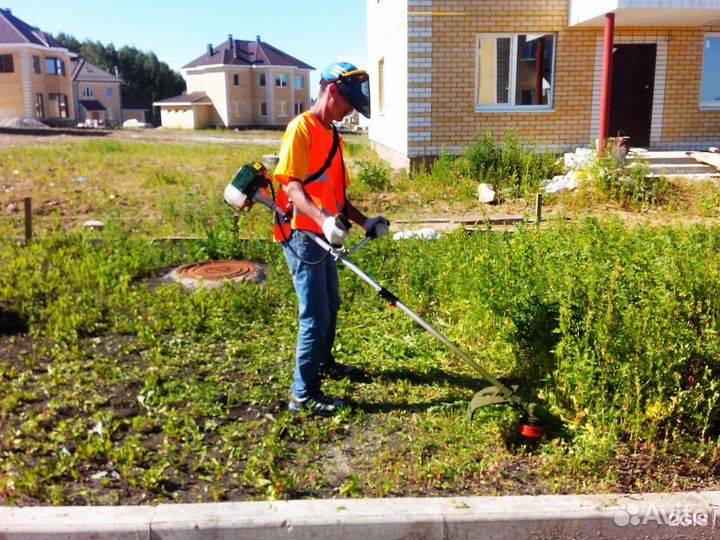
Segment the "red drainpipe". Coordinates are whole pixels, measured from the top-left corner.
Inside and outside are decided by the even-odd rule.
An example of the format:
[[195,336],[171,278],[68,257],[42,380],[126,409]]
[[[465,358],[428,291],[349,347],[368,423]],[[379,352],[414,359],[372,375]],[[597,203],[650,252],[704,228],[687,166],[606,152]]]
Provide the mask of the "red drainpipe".
[[603,71],[599,128],[598,143],[598,154],[602,155],[608,134],[612,78],[612,58],[613,48],[615,13],[609,13],[605,15],[604,40]]

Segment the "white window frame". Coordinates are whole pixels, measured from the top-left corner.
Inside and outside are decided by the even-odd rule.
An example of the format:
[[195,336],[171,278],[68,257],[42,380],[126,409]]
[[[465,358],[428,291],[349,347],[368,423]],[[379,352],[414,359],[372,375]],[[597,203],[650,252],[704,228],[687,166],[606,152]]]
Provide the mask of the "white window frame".
[[83,97],[86,98],[90,98],[94,97],[94,93],[93,89],[89,87],[85,87],[83,90]]
[[699,97],[699,108],[702,110],[716,110],[720,109],[720,101],[702,101],[702,79],[705,73],[705,43],[706,39],[711,38],[716,38],[720,43],[720,33],[716,32],[712,32],[703,34],[703,55],[701,75]]
[[516,97],[518,46],[518,36],[536,34],[541,33],[529,31],[513,33],[480,33],[476,34],[475,51],[476,62],[475,67],[475,88],[473,98],[475,112],[554,112],[556,65],[558,36],[556,32],[541,32],[545,35],[553,35],[553,50],[550,87],[550,97],[548,104],[538,105],[517,105],[513,103],[491,104],[478,104],[480,53],[480,40],[490,38],[511,38],[511,45],[509,63],[510,67],[508,97],[514,101]]
[[294,75],[294,88],[297,89],[304,89],[304,76],[302,75]]
[[275,76],[275,87],[287,87],[288,85],[288,78],[287,73],[277,73]]
[[278,112],[277,116],[280,117],[287,117],[288,115],[288,102],[284,101],[280,101],[279,103],[278,101]]

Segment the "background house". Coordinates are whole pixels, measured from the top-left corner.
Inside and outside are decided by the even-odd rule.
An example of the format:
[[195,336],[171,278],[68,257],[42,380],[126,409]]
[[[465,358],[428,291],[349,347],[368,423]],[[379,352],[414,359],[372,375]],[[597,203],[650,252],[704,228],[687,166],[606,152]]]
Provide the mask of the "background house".
[[208,45],[206,53],[185,66],[188,94],[159,101],[153,104],[161,108],[162,125],[166,127],[183,128],[199,128],[211,126],[234,127],[284,127],[292,117],[310,108],[309,74],[313,67],[261,41],[258,35],[255,41],[234,40],[231,34],[226,41],[217,46]]
[[609,134],[626,133],[632,145],[661,149],[702,149],[720,143],[720,0],[675,0],[671,2],[652,0],[510,0],[500,3],[493,0],[367,0],[368,57],[373,99],[373,114],[368,133],[379,153],[399,167],[409,167],[419,161],[439,155],[443,148],[457,153],[472,143],[477,134],[489,133],[500,142],[507,130],[516,130],[522,138],[560,149],[591,145],[599,133],[605,13],[615,13]]
[[119,127],[122,123],[121,86],[122,80],[115,76],[82,59],[72,60],[72,75],[73,93],[75,101],[77,114],[77,123],[94,126]]
[[53,125],[74,125],[76,115],[70,73],[70,61],[74,55],[51,36],[13,16],[10,10],[0,8],[0,120],[14,118],[34,118]]

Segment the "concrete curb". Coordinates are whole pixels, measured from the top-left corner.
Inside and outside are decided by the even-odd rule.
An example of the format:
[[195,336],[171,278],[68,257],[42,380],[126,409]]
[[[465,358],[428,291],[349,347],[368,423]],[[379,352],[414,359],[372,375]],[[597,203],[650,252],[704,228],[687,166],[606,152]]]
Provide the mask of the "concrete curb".
[[115,507],[0,507],[0,540],[141,540],[253,539],[258,540],[294,539],[370,539],[375,540],[416,539],[460,540],[479,539],[570,538],[655,539],[678,538],[707,539],[720,538],[720,527],[716,517],[720,510],[720,491],[707,492],[632,495],[546,496],[306,500],[290,501]]

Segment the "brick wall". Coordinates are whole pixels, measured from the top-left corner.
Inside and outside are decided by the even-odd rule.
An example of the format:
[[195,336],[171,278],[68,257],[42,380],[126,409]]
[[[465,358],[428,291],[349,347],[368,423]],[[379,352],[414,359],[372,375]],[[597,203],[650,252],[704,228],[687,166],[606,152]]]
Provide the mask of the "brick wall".
[[3,49],[0,54],[13,56],[13,65],[14,71],[10,73],[0,73],[0,119],[26,116],[25,109],[22,74],[21,72],[20,51]]
[[[408,0],[408,155],[412,158],[438,155],[443,148],[457,152],[471,143],[478,134],[490,133],[499,141],[507,130],[516,130],[523,139],[554,147],[589,146],[596,136],[599,111],[599,93],[602,68],[602,50],[603,28],[568,28],[568,0]],[[720,141],[720,111],[699,110],[699,98],[704,32],[719,31],[720,27],[659,29],[655,28],[616,28],[617,43],[658,43],[658,50],[651,145],[657,148],[675,148],[694,142],[699,145]],[[548,111],[475,112],[476,56],[477,37],[479,33],[499,33],[522,34],[539,32],[556,34],[554,106]]]
[[[502,2],[490,0],[433,0],[430,24],[432,35],[432,129],[424,128],[433,134],[421,144],[415,144],[414,151],[416,155],[437,154],[443,147],[451,151],[458,151],[472,142],[478,134],[490,133],[499,141],[508,129],[517,130],[521,137],[549,145],[589,144],[595,38],[599,30],[567,30],[567,0],[509,0]],[[479,33],[537,33],[557,33],[554,99],[553,111],[475,112],[476,56],[477,37]]]
[[720,110],[700,110],[698,105],[700,98],[700,83],[703,57],[704,35],[709,32],[720,32],[720,25],[695,29],[673,29],[669,31],[668,56],[668,69],[666,97],[666,103],[673,105],[665,108],[662,137],[660,146],[674,147],[679,140],[698,144],[698,150],[713,140],[717,146],[720,141]]

